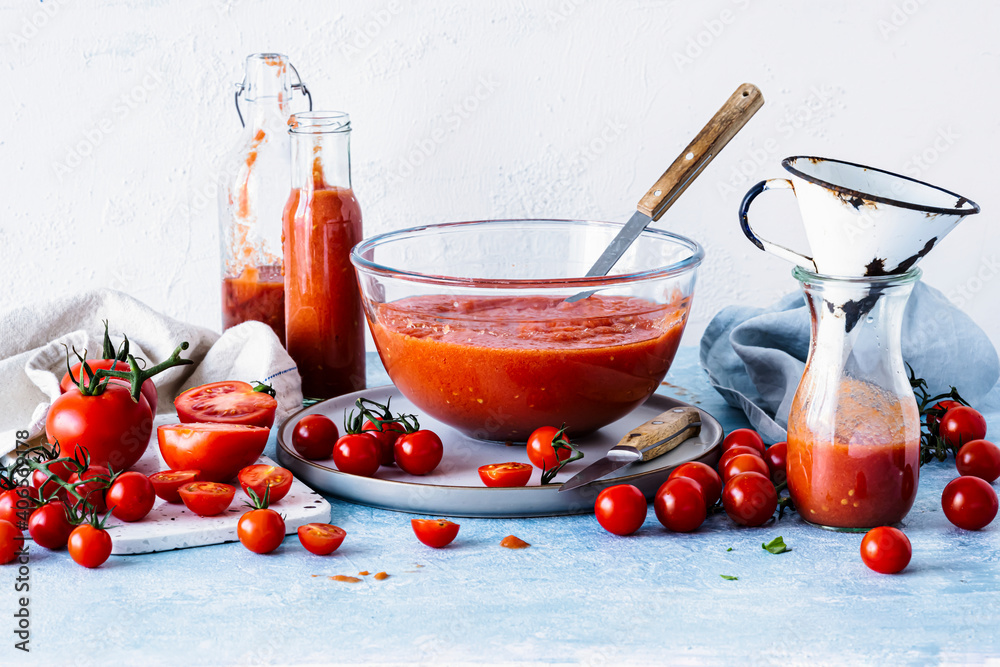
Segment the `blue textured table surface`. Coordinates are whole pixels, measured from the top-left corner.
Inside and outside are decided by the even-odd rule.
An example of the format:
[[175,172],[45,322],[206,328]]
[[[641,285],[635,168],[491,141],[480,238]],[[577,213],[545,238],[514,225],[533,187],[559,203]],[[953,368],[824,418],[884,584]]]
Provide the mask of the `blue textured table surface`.
[[[758,529],[737,528],[723,515],[712,516],[697,533],[682,535],[664,531],[651,511],[638,534],[623,539],[604,532],[592,516],[513,520],[462,520],[459,538],[448,548],[434,551],[416,541],[406,515],[333,501],[332,522],[349,532],[344,545],[330,557],[312,556],[291,536],[270,556],[255,555],[236,543],[139,556],[113,557],[97,571],[77,567],[64,552],[30,549],[31,653],[14,650],[15,567],[2,567],[6,645],[0,651],[2,664],[176,664],[180,665],[427,662],[676,663],[966,663],[1000,655],[1000,522],[974,534],[948,524],[940,508],[941,489],[956,474],[951,461],[922,468],[918,497],[904,527],[913,545],[913,561],[901,575],[881,576],[864,567],[858,553],[861,535],[826,532],[803,524],[795,515]],[[694,348],[683,348],[663,390],[712,412],[728,430],[747,424],[707,385]],[[1000,393],[996,388],[984,407],[992,435],[1000,426]],[[331,581],[329,575],[353,575],[388,571],[389,579],[352,584]],[[760,544],[780,534],[793,551],[778,556],[765,552]],[[509,533],[533,544],[528,550],[510,551],[497,545]],[[379,367],[370,372],[370,387],[387,382]]]

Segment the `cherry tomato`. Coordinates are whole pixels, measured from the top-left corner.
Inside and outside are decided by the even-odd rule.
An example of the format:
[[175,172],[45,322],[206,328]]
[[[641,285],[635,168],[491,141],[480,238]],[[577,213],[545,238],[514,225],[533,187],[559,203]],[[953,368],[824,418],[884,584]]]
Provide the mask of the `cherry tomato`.
[[269,428],[235,424],[193,423],[191,424],[161,425],[157,430],[157,437],[160,451],[166,464],[173,470],[201,470],[201,480],[227,483],[243,468],[256,462],[263,451],[269,435]]
[[88,451],[91,465],[112,468],[117,471],[129,469],[140,459],[148,446],[153,424],[151,409],[145,397],[140,395],[138,402],[133,401],[129,388],[120,383],[109,382],[102,394],[95,396],[83,396],[78,388],[72,387],[53,401],[46,418],[46,434],[50,442],[58,441],[68,456],[80,449]]
[[285,523],[282,517],[272,509],[254,509],[243,514],[238,524],[238,536],[241,543],[250,551],[260,554],[269,553],[275,550],[283,541],[285,533]]
[[310,460],[330,459],[334,446],[339,437],[339,432],[335,423],[327,417],[319,414],[311,414],[303,417],[297,422],[292,435],[292,444],[296,451],[304,458]]
[[154,473],[149,476],[149,480],[153,486],[155,495],[169,503],[182,503],[179,493],[179,488],[188,483],[200,480],[200,470],[167,470]]
[[411,519],[411,526],[419,541],[428,546],[435,548],[445,547],[453,541],[459,532],[460,524],[442,519]]
[[429,430],[419,430],[414,432],[400,435],[394,446],[395,461],[399,468],[411,475],[426,475],[435,469],[441,461],[443,456],[443,447],[441,439],[433,432]]
[[52,479],[53,476],[57,477],[63,481],[68,481],[75,469],[71,463],[64,461],[53,461],[48,464],[48,468],[49,474],[41,470],[33,470],[30,483],[32,488],[40,490],[43,498],[48,498],[54,494],[60,499],[65,497],[66,493],[65,489]]
[[[111,359],[88,359],[86,364],[95,372],[101,369],[128,372],[132,369],[128,363]],[[158,392],[151,378],[143,382],[140,391],[155,415],[158,401]],[[60,383],[60,393],[65,393],[71,388],[76,386],[68,371],[63,377]],[[79,381],[82,364],[78,362],[70,367],[74,377]],[[89,384],[89,379],[84,371],[84,378],[85,384]]]
[[787,442],[778,442],[767,448],[764,457],[770,471],[770,477],[773,483],[777,485],[787,481]]
[[[68,483],[73,484],[83,481],[87,482],[75,487],[75,492],[81,497],[93,508],[98,512],[102,513],[107,510],[105,495],[110,477],[110,472],[106,467],[92,465],[79,474],[74,472],[69,478]],[[75,506],[79,501],[70,494],[67,502]],[[89,482],[85,480],[94,480]]]
[[633,534],[642,526],[647,514],[647,501],[641,491],[635,486],[626,484],[621,484],[606,488],[598,495],[595,504],[595,515],[600,525],[607,531],[617,535],[624,536]]
[[942,500],[942,507],[948,520],[957,527],[972,531],[980,529],[990,524],[998,513],[998,498],[996,493],[986,480],[971,476],[961,476],[948,483],[943,491]]
[[742,454],[731,458],[721,472],[722,481],[725,483],[735,475],[747,472],[757,472],[769,478],[770,474],[770,470],[768,465],[761,457],[748,454]]
[[727,515],[737,524],[754,527],[762,525],[773,516],[778,500],[777,493],[773,484],[766,475],[758,472],[744,472],[733,476],[725,484],[722,495],[723,505]]
[[677,467],[671,472],[668,479],[672,479],[680,477],[691,479],[697,483],[702,493],[705,502],[706,510],[715,504],[720,499],[722,488],[722,482],[718,473],[706,464],[698,462],[688,462]]
[[11,562],[16,558],[24,543],[23,533],[15,524],[5,520],[0,520],[0,564],[5,564]]
[[254,391],[254,387],[246,382],[236,381],[221,381],[207,384],[192,388],[178,395],[174,402],[179,421],[183,423],[213,423],[238,424],[270,428],[274,422],[277,405],[276,399],[267,393],[260,391]]
[[533,468],[527,464],[516,462],[500,463],[483,465],[478,468],[478,474],[486,487],[522,487],[526,486],[531,476]]
[[654,508],[657,518],[664,527],[674,532],[690,532],[696,530],[705,521],[707,514],[706,503],[702,490],[702,486],[694,479],[686,477],[674,477],[667,480],[658,490],[654,499]]
[[927,426],[937,433],[937,429],[944,414],[950,409],[954,407],[959,407],[963,404],[953,400],[945,400],[935,403],[930,409],[934,411],[939,411],[939,414],[934,414],[928,413],[926,420]]
[[874,571],[884,574],[891,574],[898,573],[906,567],[911,559],[912,550],[910,541],[903,532],[895,528],[887,526],[881,526],[868,531],[861,542],[860,552],[864,564]]
[[950,446],[957,447],[974,440],[985,438],[987,427],[985,419],[979,412],[969,406],[957,406],[949,409],[941,419],[939,427],[939,434]]
[[377,439],[369,433],[358,433],[341,436],[337,441],[333,450],[333,458],[337,469],[345,473],[368,477],[372,477],[380,466],[380,451]]
[[301,544],[308,551],[317,555],[327,555],[335,551],[343,542],[346,536],[346,531],[330,524],[318,523],[311,523],[298,527],[297,532]]
[[721,472],[732,458],[743,454],[755,456],[763,460],[763,457],[757,449],[747,446],[737,445],[730,448],[723,453],[718,463],[717,470],[721,473]]
[[75,562],[87,568],[96,568],[105,563],[112,551],[112,540],[106,530],[98,528],[90,524],[82,524],[73,529],[68,538],[68,551]]
[[69,520],[65,505],[60,501],[51,501],[34,510],[28,521],[28,530],[35,543],[49,550],[55,550],[66,547],[68,538],[74,527]]
[[276,503],[286,496],[290,489],[293,481],[293,474],[285,468],[264,464],[256,464],[245,468],[240,471],[238,477],[241,486],[248,497],[250,488],[259,498],[263,499],[267,489],[269,504]]
[[381,429],[372,422],[366,419],[361,431],[371,432],[379,442],[380,446],[381,465],[391,465],[395,463],[395,457],[394,446],[399,437],[405,432],[405,427],[401,424],[397,422],[382,422]]
[[179,488],[178,492],[185,506],[197,515],[205,517],[218,515],[228,509],[235,495],[235,487],[228,484],[205,481],[188,482]]
[[28,512],[32,506],[28,498],[27,490],[20,487],[6,490],[0,493],[0,520],[6,520],[18,527],[22,527],[25,521],[24,517],[29,516]]
[[755,430],[744,428],[734,430],[725,437],[723,444],[722,451],[725,452],[730,448],[737,445],[747,446],[756,449],[762,456],[766,449],[764,444],[759,434]]
[[152,484],[147,476],[141,473],[132,471],[123,473],[115,478],[105,494],[106,503],[114,517],[126,522],[138,521],[146,517],[153,507],[156,495]]
[[567,448],[558,448],[558,458],[552,443],[560,429],[550,426],[543,426],[532,432],[527,441],[527,454],[532,464],[539,469],[550,469],[556,466],[558,462],[570,458],[572,452]]
[[978,477],[988,482],[994,482],[1000,475],[1000,449],[994,443],[981,439],[966,442],[961,448],[956,456],[956,467],[960,475]]

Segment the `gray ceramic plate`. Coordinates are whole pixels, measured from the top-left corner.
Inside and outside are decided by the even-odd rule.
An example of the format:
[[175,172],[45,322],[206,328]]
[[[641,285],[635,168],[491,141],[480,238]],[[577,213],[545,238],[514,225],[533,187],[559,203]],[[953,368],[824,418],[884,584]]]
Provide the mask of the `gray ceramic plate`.
[[[524,446],[511,446],[474,440],[420,412],[394,387],[389,385],[342,396],[315,404],[292,415],[279,425],[277,437],[277,459],[298,478],[314,488],[347,501],[391,510],[441,516],[502,518],[592,513],[595,498],[600,491],[610,485],[628,483],[635,485],[650,499],[674,467],[689,461],[702,461],[713,465],[718,458],[724,430],[715,418],[703,411],[700,434],[660,457],[648,462],[628,465],[606,478],[568,492],[558,493],[559,483],[540,487],[540,471],[536,469],[528,486],[516,488],[488,488],[483,485],[476,469],[483,464],[517,461],[529,463]],[[350,410],[360,395],[384,404],[391,396],[392,411],[418,414],[422,428],[433,430],[442,438],[445,450],[441,464],[427,476],[412,476],[393,466],[380,468],[375,477],[369,478],[343,473],[336,469],[332,460],[312,461],[301,458],[291,445],[292,430],[299,419],[308,414],[324,414],[341,426],[345,409]],[[586,453],[583,459],[567,465],[558,475],[555,482],[564,482],[588,465],[598,460],[630,430],[668,409],[689,405],[669,397],[654,394],[649,400],[626,417],[574,442]]]

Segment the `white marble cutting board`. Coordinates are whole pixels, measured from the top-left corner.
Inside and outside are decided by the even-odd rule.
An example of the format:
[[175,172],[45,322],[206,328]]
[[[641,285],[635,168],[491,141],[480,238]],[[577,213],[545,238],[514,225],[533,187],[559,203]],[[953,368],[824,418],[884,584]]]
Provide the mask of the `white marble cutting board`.
[[[236,541],[238,519],[249,509],[242,504],[250,500],[236,482],[236,496],[228,510],[214,517],[200,517],[191,512],[182,504],[170,504],[158,498],[151,512],[142,521],[127,523],[110,516],[107,524],[114,526],[108,530],[113,542],[112,554],[121,555],[148,553]],[[284,517],[287,534],[294,534],[299,526],[313,522],[328,523],[331,515],[331,505],[320,495],[296,478],[284,499],[270,506]],[[149,446],[144,455],[132,469],[147,475],[168,468],[161,460],[156,437],[156,425],[177,423],[176,414],[157,415]],[[261,457],[257,463],[279,465],[266,457]]]

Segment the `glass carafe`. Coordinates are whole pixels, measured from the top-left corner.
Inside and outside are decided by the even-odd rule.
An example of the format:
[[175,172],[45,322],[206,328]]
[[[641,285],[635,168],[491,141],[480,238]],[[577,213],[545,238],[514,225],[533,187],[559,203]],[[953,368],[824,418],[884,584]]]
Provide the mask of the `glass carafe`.
[[[224,330],[248,320],[257,320],[269,325],[284,344],[285,337],[282,240],[282,216],[290,176],[289,141],[287,129],[292,91],[298,89],[308,96],[308,89],[299,81],[293,84],[290,72],[298,79],[298,75],[284,54],[262,53],[246,57],[246,76],[236,95],[236,105],[244,130],[227,166],[228,175],[222,182],[219,198],[220,235],[222,259],[222,318]],[[245,114],[240,109],[240,95],[244,98]]]
[[362,238],[361,210],[351,188],[349,140],[351,129],[349,115],[339,112],[314,112],[294,115],[289,122],[292,147],[292,189],[284,210],[284,237],[286,346],[301,375],[303,395],[308,398],[324,399],[365,388],[365,327],[356,275],[350,260],[350,251]]
[[901,353],[901,330],[905,305],[921,270],[915,269],[901,275],[871,278],[834,278],[796,268],[793,272],[805,294],[811,317],[811,342],[807,364],[790,409],[788,427],[788,487],[800,515],[806,521],[829,529],[860,530],[900,522],[912,507],[918,484],[920,432],[919,413]]

